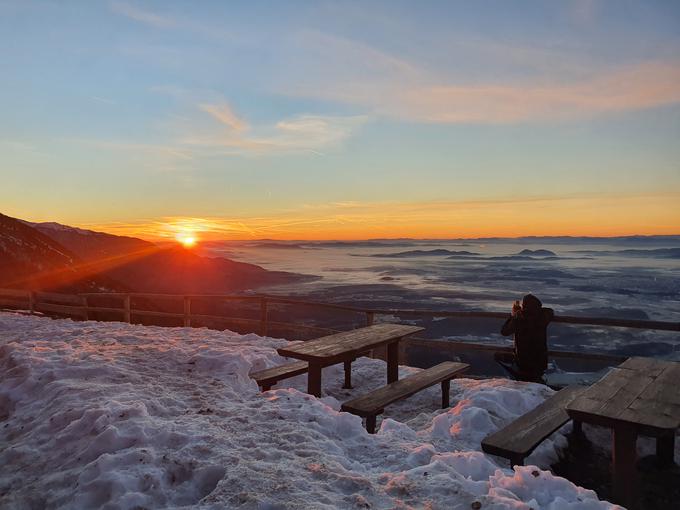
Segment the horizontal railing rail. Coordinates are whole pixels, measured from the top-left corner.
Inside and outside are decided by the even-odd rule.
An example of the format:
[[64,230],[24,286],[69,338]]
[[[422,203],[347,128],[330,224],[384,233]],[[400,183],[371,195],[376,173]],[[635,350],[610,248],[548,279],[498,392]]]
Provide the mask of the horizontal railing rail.
[[[320,335],[335,333],[339,330],[306,324],[276,321],[269,319],[270,305],[282,305],[312,307],[363,314],[366,325],[373,325],[376,316],[404,316],[438,318],[446,317],[507,319],[509,314],[500,312],[370,308],[314,301],[275,295],[168,294],[154,293],[96,293],[64,294],[8,289],[0,289],[0,307],[24,308],[32,314],[37,312],[41,313],[74,316],[88,320],[98,313],[114,314],[123,321],[131,323],[143,317],[151,317],[179,319],[185,327],[212,322],[244,327],[265,337],[271,329]],[[553,322],[583,326],[602,326],[667,331],[680,331],[680,322],[657,321],[565,316],[556,315]],[[192,303],[207,300],[216,302],[239,301],[259,304],[259,318],[232,317],[192,312]],[[408,347],[424,348],[455,352],[464,351],[511,351],[509,346],[451,340],[437,340],[418,338],[408,338],[403,344],[404,349]],[[616,363],[623,361],[626,357],[598,353],[550,350],[549,355],[556,357]],[[182,304],[182,312],[176,312],[142,309],[133,307],[133,299],[174,300]],[[96,305],[91,302],[97,298],[111,298],[120,299],[121,307]]]

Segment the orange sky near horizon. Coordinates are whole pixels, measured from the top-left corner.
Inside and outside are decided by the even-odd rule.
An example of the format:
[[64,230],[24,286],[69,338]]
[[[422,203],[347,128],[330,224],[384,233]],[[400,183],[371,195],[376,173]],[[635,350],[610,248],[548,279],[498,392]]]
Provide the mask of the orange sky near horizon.
[[555,197],[458,202],[366,203],[353,202],[309,205],[264,215],[194,217],[175,216],[153,219],[110,222],[82,222],[70,217],[39,218],[18,216],[33,221],[54,221],[98,231],[143,238],[151,241],[174,240],[188,236],[195,237],[196,241],[269,239],[284,240],[352,240],[376,238],[456,238],[546,236],[680,235],[680,193],[654,195]]

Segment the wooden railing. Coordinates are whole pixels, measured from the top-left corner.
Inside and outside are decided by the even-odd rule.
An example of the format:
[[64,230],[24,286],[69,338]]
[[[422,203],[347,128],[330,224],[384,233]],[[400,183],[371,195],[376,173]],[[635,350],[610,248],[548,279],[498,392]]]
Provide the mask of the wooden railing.
[[[372,325],[376,317],[382,315],[438,318],[447,317],[507,319],[507,313],[475,311],[451,311],[408,309],[372,309],[339,304],[317,302],[270,295],[180,295],[145,293],[86,293],[75,295],[7,289],[0,289],[0,309],[4,307],[27,310],[31,314],[39,312],[50,315],[62,315],[88,320],[98,313],[113,314],[125,322],[132,323],[143,317],[154,317],[178,319],[184,327],[190,327],[198,323],[215,322],[242,327],[266,337],[271,329],[304,332],[318,336],[338,332],[334,329],[289,322],[273,321],[269,319],[269,309],[272,304],[321,308],[363,314],[365,325]],[[680,322],[672,322],[565,316],[555,316],[554,322],[569,324],[631,328],[666,331],[680,331]],[[192,303],[198,300],[209,300],[215,302],[240,301],[252,303],[259,307],[259,319],[192,313]],[[462,351],[509,351],[511,347],[470,342],[448,341],[415,338],[402,342],[404,348],[411,347],[455,352]],[[625,357],[607,354],[550,350],[549,355],[556,357],[600,361],[608,363],[621,362]],[[182,304],[182,313],[134,308],[132,304],[133,299],[144,299],[155,301],[173,300]],[[118,299],[121,307],[95,306],[90,302],[96,298]]]

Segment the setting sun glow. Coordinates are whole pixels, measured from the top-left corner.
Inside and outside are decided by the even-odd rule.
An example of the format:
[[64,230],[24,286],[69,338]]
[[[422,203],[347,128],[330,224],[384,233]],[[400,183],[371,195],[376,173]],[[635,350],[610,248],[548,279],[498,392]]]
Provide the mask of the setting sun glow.
[[183,234],[178,234],[176,238],[178,242],[182,244],[185,248],[190,248],[196,245],[197,240],[195,236],[191,235]]

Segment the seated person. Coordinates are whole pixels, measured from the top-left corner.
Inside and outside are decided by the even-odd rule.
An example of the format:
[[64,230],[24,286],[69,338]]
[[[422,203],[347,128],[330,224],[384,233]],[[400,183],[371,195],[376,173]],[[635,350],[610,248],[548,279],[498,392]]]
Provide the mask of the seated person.
[[543,376],[547,366],[547,326],[554,316],[553,309],[542,307],[541,301],[531,294],[523,297],[521,307],[517,300],[513,305],[511,317],[506,320],[501,330],[501,334],[507,336],[514,333],[514,353],[496,353],[495,359],[514,377],[518,380],[533,382],[544,383]]

